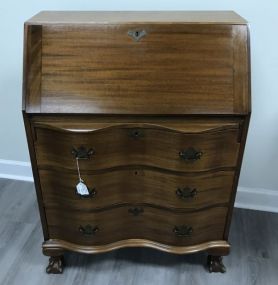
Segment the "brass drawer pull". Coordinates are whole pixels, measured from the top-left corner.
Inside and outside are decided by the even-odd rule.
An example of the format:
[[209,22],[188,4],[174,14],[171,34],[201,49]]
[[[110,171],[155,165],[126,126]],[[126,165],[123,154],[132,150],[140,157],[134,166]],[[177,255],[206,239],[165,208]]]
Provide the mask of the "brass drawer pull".
[[130,36],[133,40],[137,42],[141,40],[140,39],[147,35],[146,31],[144,30],[129,30],[128,32],[128,36]]
[[194,189],[188,188],[190,187],[187,187],[183,188],[179,188],[176,190],[176,194],[180,199],[185,200],[189,200],[187,199],[192,198],[196,196],[197,195],[197,191],[194,187]]
[[199,151],[198,151],[195,149],[191,147],[187,149],[180,152],[179,153],[180,158],[187,161],[191,161],[193,162],[198,160],[202,158],[203,152]]
[[134,216],[138,216],[138,215],[143,213],[144,211],[145,210],[141,207],[136,207],[132,208],[129,208],[128,211],[130,213],[134,215]]
[[83,226],[85,227],[81,226],[79,228],[79,232],[82,234],[87,236],[88,235],[95,235],[99,230],[99,228],[97,226],[93,227],[92,226],[88,224],[89,225]]
[[180,226],[175,226],[173,230],[173,232],[174,232],[176,236],[181,237],[189,237],[191,236],[193,232],[193,228],[190,226],[186,225],[182,225]]
[[95,188],[91,189],[87,189],[89,190],[89,194],[87,195],[83,195],[79,194],[76,190],[76,195],[77,195],[81,198],[86,198],[84,199],[90,198],[94,198],[96,196],[97,192]]
[[82,146],[78,148],[73,148],[71,152],[77,160],[78,159],[89,159],[91,155],[93,155],[95,151],[92,148],[87,150],[85,147]]

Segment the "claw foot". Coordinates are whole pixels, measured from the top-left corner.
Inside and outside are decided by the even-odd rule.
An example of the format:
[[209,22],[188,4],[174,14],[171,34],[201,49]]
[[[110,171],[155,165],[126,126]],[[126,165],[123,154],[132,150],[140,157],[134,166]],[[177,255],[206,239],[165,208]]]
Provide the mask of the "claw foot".
[[222,256],[217,256],[209,255],[208,258],[207,263],[210,274],[212,272],[216,272],[225,273],[226,271],[226,269],[222,261]]
[[63,267],[64,263],[63,260],[63,256],[53,256],[49,258],[49,263],[46,269],[46,272],[49,274],[59,274],[63,273]]

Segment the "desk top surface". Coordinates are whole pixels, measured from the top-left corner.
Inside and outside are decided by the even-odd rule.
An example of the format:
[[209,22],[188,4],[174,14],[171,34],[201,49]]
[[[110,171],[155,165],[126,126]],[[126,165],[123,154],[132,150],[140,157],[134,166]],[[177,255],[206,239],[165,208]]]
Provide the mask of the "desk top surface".
[[136,23],[184,23],[188,24],[192,23],[207,24],[230,24],[243,25],[247,23],[247,21],[236,13],[232,11],[116,11],[46,11],[42,11],[27,21],[27,24],[32,24],[36,25],[43,24],[113,24]]

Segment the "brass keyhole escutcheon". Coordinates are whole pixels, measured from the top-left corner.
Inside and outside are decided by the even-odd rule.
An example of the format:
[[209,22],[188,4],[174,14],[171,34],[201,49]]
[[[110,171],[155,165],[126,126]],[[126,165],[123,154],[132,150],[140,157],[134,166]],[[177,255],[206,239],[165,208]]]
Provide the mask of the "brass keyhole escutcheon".
[[130,137],[135,138],[133,139],[138,139],[144,137],[144,133],[142,129],[130,129],[128,133]]
[[144,30],[131,30],[129,31],[128,32],[128,36],[130,36],[133,40],[137,42],[141,40],[143,37],[147,35],[146,31]]
[[81,146],[77,148],[72,148],[71,154],[76,158],[79,159],[90,159],[90,158],[95,152],[92,148],[88,149],[83,146]]
[[132,207],[134,208],[130,208],[129,207],[128,212],[134,216],[137,216],[143,213],[144,211],[145,210],[141,207]]

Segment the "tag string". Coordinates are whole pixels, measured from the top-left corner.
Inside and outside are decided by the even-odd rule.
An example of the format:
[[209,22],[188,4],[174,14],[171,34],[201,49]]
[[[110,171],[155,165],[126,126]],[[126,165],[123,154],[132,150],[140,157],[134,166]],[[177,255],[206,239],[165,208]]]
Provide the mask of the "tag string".
[[81,179],[79,164],[78,158],[76,158],[77,169],[78,173],[79,181],[82,182],[84,181]]

